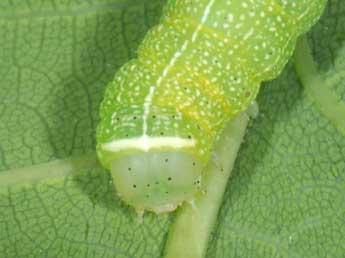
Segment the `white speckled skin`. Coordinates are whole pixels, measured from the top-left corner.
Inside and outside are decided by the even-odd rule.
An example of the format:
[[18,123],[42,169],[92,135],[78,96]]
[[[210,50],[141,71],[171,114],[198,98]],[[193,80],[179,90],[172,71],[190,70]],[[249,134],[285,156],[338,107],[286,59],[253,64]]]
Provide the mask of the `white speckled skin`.
[[[309,29],[317,21],[328,0],[171,0],[167,4],[161,22],[148,33],[139,48],[137,59],[131,60],[118,71],[113,81],[108,85],[101,108],[101,121],[97,130],[97,150],[100,160],[106,168],[110,168],[114,161],[126,156],[144,152],[165,152],[188,153],[204,164],[210,160],[212,148],[225,126],[226,122],[238,113],[246,109],[256,96],[261,82],[277,77],[291,56],[298,36]],[[164,200],[159,195],[157,199],[162,199],[162,205],[169,205],[169,200]],[[160,164],[155,162],[151,167],[156,171]],[[166,189],[173,191],[175,186],[171,184]],[[142,195],[149,194],[144,189]],[[115,181],[117,172],[113,171]]]

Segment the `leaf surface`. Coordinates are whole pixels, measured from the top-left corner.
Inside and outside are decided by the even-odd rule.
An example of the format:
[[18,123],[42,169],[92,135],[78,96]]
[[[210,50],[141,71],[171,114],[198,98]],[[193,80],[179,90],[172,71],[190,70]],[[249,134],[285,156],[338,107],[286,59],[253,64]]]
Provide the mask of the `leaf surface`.
[[[111,80],[116,70],[130,58],[135,56],[135,50],[148,29],[157,22],[164,0],[49,0],[17,1],[0,2],[0,240],[0,255],[5,258],[74,257],[161,258],[172,215],[158,216],[146,213],[143,224],[137,224],[137,215],[116,197],[108,171],[102,170],[95,160],[95,128],[98,122],[98,109],[107,82]],[[260,112],[258,118],[251,122],[230,179],[216,226],[210,240],[207,257],[212,258],[288,258],[343,257],[345,252],[345,137],[337,122],[323,111],[323,102],[312,94],[313,87],[320,87],[338,97],[337,102],[327,103],[335,110],[345,103],[345,1],[331,0],[322,19],[307,36],[316,67],[317,83],[306,84],[301,75],[297,76],[291,63],[280,77],[272,82],[264,84],[258,99]]]

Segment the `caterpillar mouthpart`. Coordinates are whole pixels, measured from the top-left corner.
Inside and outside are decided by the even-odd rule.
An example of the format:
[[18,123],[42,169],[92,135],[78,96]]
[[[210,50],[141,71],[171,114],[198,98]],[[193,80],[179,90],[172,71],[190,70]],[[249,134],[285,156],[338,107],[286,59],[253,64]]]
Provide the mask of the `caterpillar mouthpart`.
[[146,210],[161,213],[173,211],[184,202],[192,200],[196,193],[201,187],[202,172],[205,165],[194,155],[187,152],[172,151],[168,152],[140,152],[122,155],[113,160],[111,164],[111,171],[113,178],[114,184],[119,195],[126,203],[136,208],[137,212]]

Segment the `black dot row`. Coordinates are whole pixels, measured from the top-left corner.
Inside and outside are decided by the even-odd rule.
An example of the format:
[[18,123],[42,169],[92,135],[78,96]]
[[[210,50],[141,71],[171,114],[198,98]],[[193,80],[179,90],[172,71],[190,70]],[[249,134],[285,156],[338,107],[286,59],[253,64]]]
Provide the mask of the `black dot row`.
[[[128,167],[128,171],[132,171],[132,168],[130,167]],[[169,160],[167,157],[165,160],[166,164]],[[195,166],[196,166],[196,162],[193,162],[192,165]]]
[[[151,119],[156,119],[157,116],[155,115],[150,116],[153,118]],[[139,117],[136,116],[133,116],[132,119],[135,120]],[[174,119],[178,118],[175,116],[177,115],[175,115],[170,116]],[[120,118],[118,117],[115,119],[118,121],[120,121]]]

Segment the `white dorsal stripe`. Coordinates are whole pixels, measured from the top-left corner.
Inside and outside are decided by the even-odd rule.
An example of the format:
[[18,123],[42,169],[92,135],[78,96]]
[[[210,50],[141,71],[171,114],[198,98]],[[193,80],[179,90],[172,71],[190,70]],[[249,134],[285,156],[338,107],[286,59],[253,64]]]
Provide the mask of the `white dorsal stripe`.
[[114,140],[110,142],[101,145],[101,148],[106,151],[116,152],[129,149],[135,149],[142,150],[147,152],[151,149],[158,148],[169,147],[175,149],[194,147],[196,145],[196,141],[193,139],[189,139],[177,137],[155,137],[141,136],[141,137],[126,139]]
[[[150,111],[154,94],[157,87],[160,87],[163,80],[167,75],[168,74],[170,69],[174,66],[179,57],[186,51],[189,43],[194,43],[196,40],[200,31],[201,31],[202,27],[205,23],[206,22],[210,12],[211,8],[215,2],[215,0],[210,0],[201,19],[200,23],[197,27],[192,36],[191,40],[188,39],[184,41],[180,50],[176,51],[174,55],[163,71],[161,76],[157,80],[155,85],[150,86],[148,95],[145,98],[144,102],[143,123],[143,136],[141,137],[147,137],[148,125],[147,121]],[[145,140],[142,144],[146,144]],[[147,147],[144,148],[148,148],[148,145]]]

